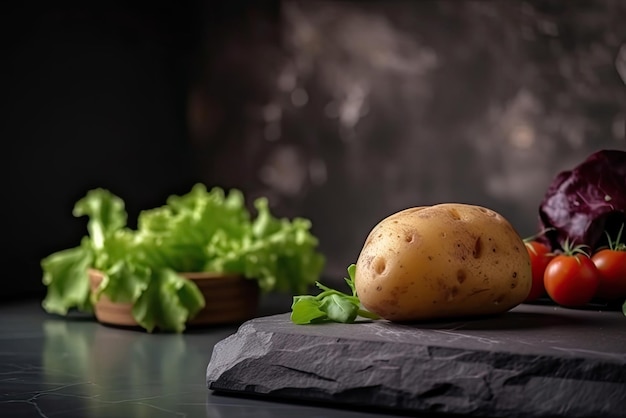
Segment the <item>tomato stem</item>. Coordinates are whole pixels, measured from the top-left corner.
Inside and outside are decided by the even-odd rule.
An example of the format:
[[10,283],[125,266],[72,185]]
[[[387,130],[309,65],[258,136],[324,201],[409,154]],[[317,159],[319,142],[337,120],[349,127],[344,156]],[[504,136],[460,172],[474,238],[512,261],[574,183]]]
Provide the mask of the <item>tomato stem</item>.
[[582,254],[588,257],[590,257],[589,253],[584,250],[590,246],[582,244],[578,245],[575,245],[567,239],[561,244],[563,254],[569,256],[574,256],[578,254]]
[[609,248],[610,250],[617,251],[626,251],[626,244],[622,243],[621,244],[621,239],[624,227],[624,223],[623,222],[619,230],[616,238],[615,241],[612,240],[610,235],[605,229],[605,233],[607,237]]
[[539,237],[545,235],[546,233],[556,229],[553,227],[549,227],[551,228],[546,228],[540,231],[536,234],[523,239],[523,242],[527,243],[535,240]]

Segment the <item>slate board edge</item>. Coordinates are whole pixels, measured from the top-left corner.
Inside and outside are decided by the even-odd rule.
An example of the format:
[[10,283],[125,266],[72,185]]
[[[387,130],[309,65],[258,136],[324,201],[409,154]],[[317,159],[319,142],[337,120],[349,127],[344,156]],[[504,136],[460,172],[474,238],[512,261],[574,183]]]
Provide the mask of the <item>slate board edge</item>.
[[[346,336],[320,342],[320,336],[291,334],[287,332],[256,330],[254,319],[243,324],[236,333],[219,342],[214,348],[207,370],[207,387],[217,392],[327,403],[362,407],[366,406],[403,412],[442,413],[490,417],[623,417],[626,403],[626,364],[581,357],[571,358],[457,349],[444,347],[356,340]],[[378,353],[375,359],[367,353]]]

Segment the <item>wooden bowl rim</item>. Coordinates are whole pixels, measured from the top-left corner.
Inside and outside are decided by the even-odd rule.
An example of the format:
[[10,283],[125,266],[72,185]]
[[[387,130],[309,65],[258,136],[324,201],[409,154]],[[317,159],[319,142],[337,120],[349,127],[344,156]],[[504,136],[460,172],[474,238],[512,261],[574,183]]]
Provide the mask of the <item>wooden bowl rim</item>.
[[[235,322],[242,322],[253,317],[258,308],[259,298],[259,291],[258,282],[253,279],[248,279],[241,275],[237,274],[206,272],[188,272],[179,274],[196,282],[206,301],[210,302],[193,318],[186,321],[187,325],[204,325],[221,324]],[[95,303],[94,312],[98,321],[103,323],[120,326],[139,326],[132,316],[132,304],[128,303],[112,302],[106,296],[102,295]],[[220,303],[220,309],[216,309],[216,305],[212,302],[211,295],[214,292],[210,289],[217,289],[230,291],[239,289],[242,293],[237,299],[237,303],[232,303],[224,306]],[[100,285],[104,272],[89,267],[88,274],[92,293]],[[226,279],[223,283],[219,283],[219,279]],[[214,285],[207,286],[208,283],[214,283]]]

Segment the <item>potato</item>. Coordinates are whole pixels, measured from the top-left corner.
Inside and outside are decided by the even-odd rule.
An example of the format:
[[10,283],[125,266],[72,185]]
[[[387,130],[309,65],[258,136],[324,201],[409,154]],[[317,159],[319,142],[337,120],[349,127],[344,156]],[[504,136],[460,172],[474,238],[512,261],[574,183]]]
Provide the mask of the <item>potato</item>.
[[417,207],[404,210],[387,217],[375,226],[368,236],[356,263],[355,287],[360,300],[364,307],[386,319],[394,321],[411,321],[437,318],[485,315],[502,313],[523,302],[529,293],[531,286],[531,269],[529,256],[522,239],[507,220],[492,210],[483,207],[456,203],[448,203],[425,207]]

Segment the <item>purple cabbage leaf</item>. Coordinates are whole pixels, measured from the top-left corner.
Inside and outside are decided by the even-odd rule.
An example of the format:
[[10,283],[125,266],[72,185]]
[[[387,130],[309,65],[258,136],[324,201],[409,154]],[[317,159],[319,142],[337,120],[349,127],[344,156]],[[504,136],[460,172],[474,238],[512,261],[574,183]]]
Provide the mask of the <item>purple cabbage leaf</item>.
[[587,245],[589,251],[594,251],[608,244],[607,232],[614,241],[621,226],[626,220],[626,151],[616,150],[601,150],[594,153],[573,169],[558,173],[549,187],[539,207],[539,218],[541,230],[548,230],[542,240],[554,250],[559,250],[566,240],[575,245]]

